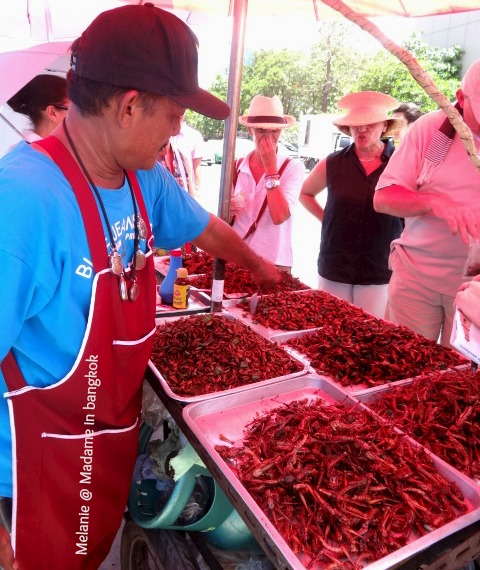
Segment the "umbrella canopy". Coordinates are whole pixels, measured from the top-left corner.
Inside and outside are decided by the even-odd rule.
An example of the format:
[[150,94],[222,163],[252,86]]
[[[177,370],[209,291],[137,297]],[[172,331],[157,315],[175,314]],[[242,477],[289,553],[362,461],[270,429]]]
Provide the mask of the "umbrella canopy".
[[[229,83],[227,100],[232,110],[231,116],[235,118],[239,115],[239,101],[247,11],[249,18],[272,16],[288,16],[292,21],[292,26],[297,24],[298,18],[320,20],[332,18],[346,17],[357,23],[356,19],[375,16],[397,16],[412,17],[479,10],[478,0],[279,0],[149,0],[157,6],[174,12],[192,25],[214,15],[229,16],[233,17]],[[141,4],[144,0],[82,0],[78,2],[66,2],[62,0],[15,0],[2,9],[2,18],[0,22],[0,51],[5,51],[2,47],[2,39],[23,37],[25,40],[51,42],[62,39],[75,39],[97,14],[107,9],[125,4]],[[48,60],[49,54],[41,53],[42,47],[38,46],[8,57],[10,62],[19,59],[13,73],[2,73],[5,94],[0,99],[1,103],[43,68],[40,62]],[[233,156],[236,133],[236,121],[226,120],[224,156]],[[232,174],[231,161],[224,161],[222,168],[222,188],[230,186]],[[218,214],[225,218],[228,213],[229,201],[222,198]],[[391,48],[382,41],[384,47]]]
[[[345,4],[352,10],[367,17],[380,16],[394,16],[413,17],[453,13],[479,9],[478,0],[345,0]],[[326,5],[322,0],[268,0],[251,0],[248,8],[250,16],[278,16],[287,15],[288,17],[305,16],[315,17],[319,20],[334,16],[335,10]],[[195,13],[201,12],[233,15],[232,0],[155,0],[151,2],[162,8],[189,11]],[[138,3],[134,0],[130,0],[130,3]]]
[[0,84],[0,106],[3,104],[29,81],[38,74],[46,70],[58,72],[66,72],[68,68],[69,62],[67,52],[71,42],[51,42],[16,51],[0,53],[0,76],[3,80]]
[[[141,4],[144,0],[81,0],[77,2],[61,0],[13,0],[2,7],[2,17],[0,21],[0,39],[25,37],[38,42],[48,42],[75,38],[99,12],[124,4]],[[453,13],[479,9],[478,0],[345,0],[345,4],[352,10],[367,17],[380,16],[393,16],[414,17]],[[284,16],[291,18],[314,18],[318,21],[338,16],[335,10],[320,0],[248,0],[248,5],[249,17]],[[228,16],[233,16],[234,6],[239,0],[149,0],[157,6],[165,9],[174,11],[193,25],[206,14]]]
[[[405,63],[414,77],[446,112],[455,128],[464,124],[449,102],[441,94],[437,99],[435,86],[409,54],[383,36],[379,30],[366,19],[375,16],[393,16],[414,17],[462,12],[479,9],[478,0],[169,0],[147,0],[159,7],[173,11],[193,26],[198,18],[214,14],[233,17],[227,101],[231,109],[231,118],[226,120],[223,156],[234,157],[236,132],[236,119],[239,114],[239,103],[245,32],[247,17],[266,16],[288,16],[296,26],[299,17],[321,20],[343,16],[354,22],[373,35],[390,51]],[[0,23],[0,38],[22,34],[38,41],[50,41],[76,38],[86,28],[85,19],[91,20],[97,14],[107,9],[124,4],[142,4],[144,0],[81,0],[75,3],[62,0],[17,0],[7,4],[7,8],[2,8],[2,19]],[[224,219],[228,219],[230,203],[230,193],[233,171],[233,160],[223,160],[222,164],[221,183],[218,214]],[[474,159],[478,159],[470,131],[464,135],[470,148],[468,152]],[[216,263],[213,279],[223,282],[223,263]],[[214,302],[211,310],[221,310],[221,302]]]

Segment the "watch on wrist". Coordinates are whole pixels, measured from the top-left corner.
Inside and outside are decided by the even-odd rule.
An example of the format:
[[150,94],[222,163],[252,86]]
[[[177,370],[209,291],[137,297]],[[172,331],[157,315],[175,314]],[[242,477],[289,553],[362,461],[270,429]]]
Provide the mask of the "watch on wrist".
[[265,181],[265,188],[268,190],[270,190],[280,186],[280,180],[277,178],[267,178]]

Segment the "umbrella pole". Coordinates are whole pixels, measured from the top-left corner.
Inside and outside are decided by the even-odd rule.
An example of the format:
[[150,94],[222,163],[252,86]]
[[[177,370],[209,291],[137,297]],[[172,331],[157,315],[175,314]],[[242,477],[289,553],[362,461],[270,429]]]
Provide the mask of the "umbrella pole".
[[11,128],[23,139],[21,140],[26,140],[25,136],[5,117],[1,112],[0,114],[0,118]]
[[458,134],[472,162],[477,169],[480,170],[480,158],[477,154],[476,148],[471,131],[453,105],[438,89],[428,74],[421,66],[415,58],[406,50],[391,40],[372,22],[357,12],[351,9],[341,0],[320,0],[326,5],[339,12],[350,21],[356,24],[363,30],[367,32],[380,42],[383,46],[406,66],[413,77],[429,96],[445,113]]
[[[248,6],[248,0],[234,0],[232,41],[230,58],[227,102],[231,109],[231,113],[225,124],[223,152],[223,157],[221,168],[218,214],[224,221],[229,221],[230,202],[234,164],[235,144],[237,129],[237,118],[239,114],[240,89],[241,83],[245,33],[246,21]],[[211,305],[210,312],[218,312],[222,310],[225,270],[225,260],[218,258],[214,258]]]

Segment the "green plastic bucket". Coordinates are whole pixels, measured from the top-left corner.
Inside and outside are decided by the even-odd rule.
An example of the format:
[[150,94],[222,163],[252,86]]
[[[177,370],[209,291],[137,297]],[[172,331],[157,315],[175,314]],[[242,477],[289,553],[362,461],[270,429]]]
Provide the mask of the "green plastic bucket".
[[[206,531],[214,528],[224,521],[234,509],[230,502],[209,472],[205,467],[194,463],[189,469],[175,484],[172,492],[165,505],[158,511],[157,507],[161,493],[156,489],[155,480],[148,480],[132,481],[128,501],[128,509],[132,518],[140,527],[150,529],[156,528],[173,530],[196,531]],[[198,477],[202,477],[207,488],[209,497],[205,514],[195,522],[181,525],[176,522],[184,510],[196,486]],[[143,424],[140,429],[139,440],[139,454],[146,452],[148,442],[153,430],[147,424]]]
[[261,548],[249,529],[236,510],[232,510],[225,520],[214,529],[201,534],[207,542],[220,550],[233,551],[247,551],[258,554],[263,552]]

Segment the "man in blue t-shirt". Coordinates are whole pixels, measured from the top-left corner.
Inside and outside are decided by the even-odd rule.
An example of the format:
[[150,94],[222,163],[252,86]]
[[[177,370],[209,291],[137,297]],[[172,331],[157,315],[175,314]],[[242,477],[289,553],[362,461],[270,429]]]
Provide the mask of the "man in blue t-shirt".
[[[186,24],[170,13],[147,4],[123,6],[100,14],[72,45],[72,66],[67,77],[70,105],[65,122],[48,138],[31,145],[20,143],[0,161],[0,261],[4,276],[0,290],[0,390],[6,397],[0,400],[0,565],[6,570],[20,568],[96,568],[108,551],[122,516],[135,454],[142,376],[146,366],[155,327],[152,245],[169,250],[190,242],[213,255],[248,268],[257,284],[271,285],[280,278],[276,267],[251,251],[226,223],[207,212],[179,186],[171,175],[156,162],[160,151],[178,131],[186,107],[218,120],[228,117],[229,106],[197,86],[197,39]],[[10,513],[13,495],[13,529]],[[10,530],[16,553],[10,546]]]

